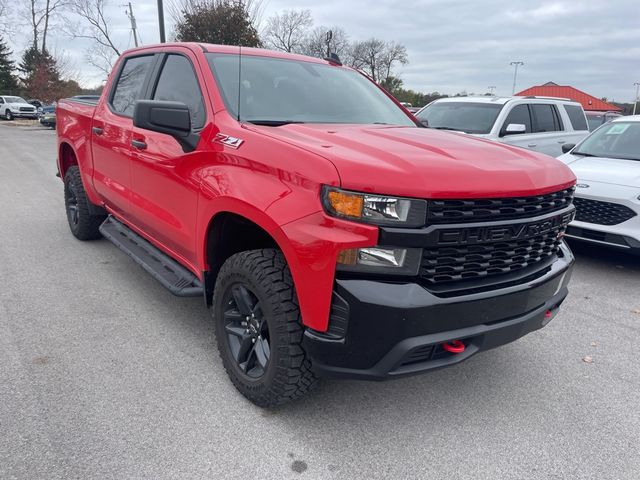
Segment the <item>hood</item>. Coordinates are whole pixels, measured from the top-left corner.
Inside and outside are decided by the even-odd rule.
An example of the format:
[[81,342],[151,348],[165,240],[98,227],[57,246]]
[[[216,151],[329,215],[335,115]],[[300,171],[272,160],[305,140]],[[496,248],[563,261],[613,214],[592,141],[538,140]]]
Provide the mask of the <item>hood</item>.
[[587,181],[634,187],[640,187],[640,161],[597,157],[586,157],[579,155],[575,155],[568,153],[557,158],[568,165],[577,177],[579,181]]
[[290,124],[279,127],[248,127],[262,133],[313,152],[331,161],[337,169],[343,189],[414,197],[453,198],[527,196],[552,192],[572,185],[576,179],[567,167],[555,159],[539,153],[458,133],[441,131],[424,128],[365,125]]
[[21,107],[29,107],[34,109],[38,109],[35,106],[28,103],[20,102],[5,102],[12,107],[20,108]]

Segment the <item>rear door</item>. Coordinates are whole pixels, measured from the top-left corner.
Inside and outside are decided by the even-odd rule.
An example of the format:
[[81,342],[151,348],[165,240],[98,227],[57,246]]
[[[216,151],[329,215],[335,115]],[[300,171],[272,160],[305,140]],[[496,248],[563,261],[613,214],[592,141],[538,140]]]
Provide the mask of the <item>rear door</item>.
[[573,130],[565,132],[566,143],[570,143],[577,144],[589,133],[589,129],[586,117],[582,106],[575,104],[563,104],[562,107],[563,107],[567,118]]
[[549,103],[532,103],[530,107],[533,125],[533,131],[535,138],[528,144],[528,148],[556,157],[562,154],[562,145],[567,142],[567,133],[557,105]]
[[[132,208],[134,224],[185,263],[192,266],[196,264],[195,238],[199,179],[193,172],[201,166],[207,153],[200,151],[185,153],[179,143],[171,136],[134,127],[131,170],[133,187]],[[182,102],[190,108],[192,130],[197,133],[203,129],[211,112],[207,112],[207,103],[204,96],[205,91],[198,78],[197,70],[197,59],[186,49],[179,52],[162,54],[159,60],[159,76],[149,88],[150,99]]]
[[130,153],[133,124],[132,119],[135,102],[143,96],[150,80],[155,54],[127,57],[120,64],[111,88],[104,100],[99,103],[94,114],[91,133],[92,149],[94,170],[93,175],[95,189],[108,207],[121,217],[129,219],[131,188],[131,160]]

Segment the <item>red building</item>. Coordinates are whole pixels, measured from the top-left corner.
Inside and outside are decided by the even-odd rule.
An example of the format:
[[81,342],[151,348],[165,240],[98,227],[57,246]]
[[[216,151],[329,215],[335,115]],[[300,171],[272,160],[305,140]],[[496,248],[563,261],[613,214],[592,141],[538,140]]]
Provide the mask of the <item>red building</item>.
[[568,98],[581,103],[585,111],[621,111],[621,108],[603,101],[571,86],[562,86],[552,82],[548,82],[542,85],[531,87],[515,94],[518,96],[548,96],[553,97]]

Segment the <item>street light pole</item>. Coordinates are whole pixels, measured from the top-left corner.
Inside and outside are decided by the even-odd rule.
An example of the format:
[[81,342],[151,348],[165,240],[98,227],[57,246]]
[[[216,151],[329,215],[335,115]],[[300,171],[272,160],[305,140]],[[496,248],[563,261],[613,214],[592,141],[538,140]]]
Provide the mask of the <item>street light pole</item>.
[[496,88],[496,86],[489,86],[486,88],[488,88],[490,95],[494,96],[494,92]]
[[638,101],[638,98],[640,86],[640,82],[635,82],[634,85],[636,88],[634,103],[633,114],[634,116],[636,113],[636,109]]
[[163,8],[163,0],[157,0],[158,12],[159,25],[160,43],[166,43],[165,36],[164,13]]
[[515,94],[516,84],[517,77],[518,67],[524,65],[524,62],[520,61],[514,61],[509,64],[515,66],[513,83],[512,94],[513,95]]

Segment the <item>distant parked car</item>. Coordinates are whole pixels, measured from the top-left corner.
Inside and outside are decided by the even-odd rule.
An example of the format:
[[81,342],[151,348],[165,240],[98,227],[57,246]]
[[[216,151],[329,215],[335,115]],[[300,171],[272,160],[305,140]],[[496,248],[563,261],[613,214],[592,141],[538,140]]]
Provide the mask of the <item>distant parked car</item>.
[[533,150],[553,156],[557,156],[562,153],[561,146],[566,143],[576,143],[584,138],[588,133],[587,121],[581,104],[567,99],[544,97],[484,97],[455,97],[438,99],[432,102],[417,113],[417,118],[430,128],[463,132],[487,139]]
[[566,233],[567,237],[640,254],[640,115],[617,118],[601,126],[576,146],[569,144],[564,145],[565,154],[558,158],[572,169],[578,180],[574,201],[576,208],[576,218],[569,226]]
[[7,120],[12,120],[15,118],[30,118],[34,119],[37,118],[37,107],[28,103],[27,101],[20,97],[14,96],[0,96],[0,116]]
[[48,105],[43,107],[42,108],[42,113],[40,117],[40,123],[44,126],[52,128],[55,128],[56,124],[56,105]]
[[408,111],[415,114],[416,113],[422,108],[419,107],[414,107],[411,103],[407,102],[400,102]]
[[606,112],[586,111],[585,114],[587,119],[589,130],[592,131],[604,124],[614,119],[623,116],[616,112]]

